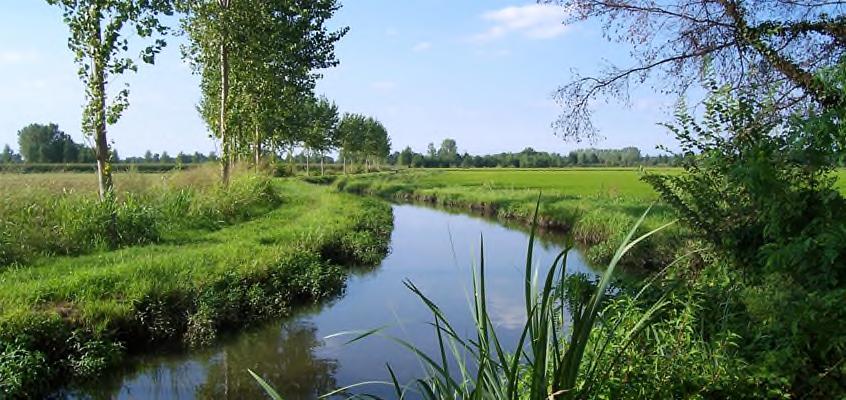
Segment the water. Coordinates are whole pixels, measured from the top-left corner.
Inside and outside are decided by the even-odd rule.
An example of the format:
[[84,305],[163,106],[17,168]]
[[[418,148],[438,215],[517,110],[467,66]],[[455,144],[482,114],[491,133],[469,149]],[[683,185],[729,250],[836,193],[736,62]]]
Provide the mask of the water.
[[[312,399],[333,389],[359,382],[389,379],[385,364],[389,362],[402,382],[421,376],[421,365],[413,354],[386,338],[375,335],[351,344],[344,344],[354,336],[325,338],[335,333],[386,326],[385,332],[408,340],[431,354],[436,350],[434,331],[427,323],[432,321],[431,313],[403,284],[404,279],[411,281],[440,306],[458,332],[474,333],[469,301],[472,288],[471,268],[478,267],[480,237],[484,237],[489,312],[503,343],[516,343],[525,315],[522,281],[528,236],[524,229],[504,226],[486,219],[411,205],[396,205],[390,255],[378,267],[354,271],[348,282],[346,294],[331,302],[300,310],[292,317],[241,333],[209,349],[184,353],[144,356],[125,371],[116,371],[112,376],[94,384],[95,388],[75,389],[57,395],[66,398],[168,399],[264,398],[261,390],[246,369],[252,369],[279,390],[286,399]],[[539,266],[546,268],[563,248],[563,237],[543,234],[536,242],[535,259]],[[569,255],[568,272],[594,273],[575,250]],[[374,384],[358,390],[392,399],[392,388]]]

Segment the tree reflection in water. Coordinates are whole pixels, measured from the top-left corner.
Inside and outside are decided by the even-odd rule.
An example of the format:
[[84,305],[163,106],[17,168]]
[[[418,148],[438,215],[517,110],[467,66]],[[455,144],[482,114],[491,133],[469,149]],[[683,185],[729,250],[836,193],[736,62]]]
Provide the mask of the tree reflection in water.
[[[270,383],[287,399],[295,400],[304,399],[313,399],[334,389],[336,384],[334,376],[337,369],[337,360],[320,358],[316,354],[316,350],[322,345],[322,341],[316,337],[317,329],[312,322],[298,319],[284,322],[279,330],[268,329],[260,331],[225,348],[211,359],[207,368],[207,381],[196,390],[197,398],[212,398],[216,399],[235,398],[263,398],[265,394],[250,375],[246,371],[250,368]],[[275,340],[266,335],[279,335]]]

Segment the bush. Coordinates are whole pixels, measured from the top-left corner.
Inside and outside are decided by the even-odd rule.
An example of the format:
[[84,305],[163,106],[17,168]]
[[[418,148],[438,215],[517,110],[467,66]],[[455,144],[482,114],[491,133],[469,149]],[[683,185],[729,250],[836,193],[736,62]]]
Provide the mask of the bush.
[[[808,110],[808,115],[794,117],[785,123],[772,118],[769,105],[743,95],[733,96],[728,89],[712,87],[712,96],[707,103],[703,124],[697,123],[680,106],[676,125],[669,127],[680,140],[685,154],[685,175],[650,175],[645,178],[677,212],[687,225],[727,263],[737,269],[742,294],[736,299],[740,304],[730,323],[731,329],[743,336],[739,343],[757,378],[771,382],[782,382],[791,393],[815,397],[836,398],[846,393],[846,334],[838,328],[846,325],[846,201],[833,187],[832,169],[846,142],[845,109]],[[842,82],[846,72],[843,68],[839,76]]]

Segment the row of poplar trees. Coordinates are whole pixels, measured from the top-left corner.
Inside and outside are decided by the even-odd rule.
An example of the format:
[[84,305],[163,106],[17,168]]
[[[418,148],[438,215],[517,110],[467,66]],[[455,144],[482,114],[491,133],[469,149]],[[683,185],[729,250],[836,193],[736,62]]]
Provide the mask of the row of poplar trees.
[[[340,148],[344,158],[358,159],[368,163],[390,150],[387,133],[378,121],[358,115],[339,117],[337,107],[326,99],[315,99],[314,89],[320,70],[338,65],[334,52],[335,45],[348,31],[348,27],[330,31],[326,24],[340,6],[336,0],[46,0],[50,4],[60,7],[70,32],[68,44],[79,67],[79,76],[85,86],[85,106],[83,110],[83,132],[94,140],[100,198],[107,199],[113,195],[110,142],[107,137],[107,126],[115,124],[129,104],[129,86],[115,88],[121,75],[137,69],[139,62],[153,64],[172,32],[184,33],[188,40],[181,50],[201,79],[202,99],[198,108],[207,125],[221,142],[222,181],[227,184],[234,161],[251,158],[257,165],[264,154],[287,150],[290,154],[297,145],[320,155],[334,148]],[[174,29],[163,22],[176,14],[180,15],[178,28]],[[136,37],[130,43],[129,35]]]

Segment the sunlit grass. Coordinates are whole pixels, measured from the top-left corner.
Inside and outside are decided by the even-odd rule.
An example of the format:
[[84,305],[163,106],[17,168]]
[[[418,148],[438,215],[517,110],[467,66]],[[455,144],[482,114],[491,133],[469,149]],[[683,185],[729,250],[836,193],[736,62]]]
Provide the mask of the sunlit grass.
[[[641,169],[616,169],[592,168],[588,169],[535,169],[531,170],[498,169],[405,170],[398,172],[341,177],[334,183],[337,188],[347,192],[376,195],[390,199],[422,201],[448,207],[464,208],[530,224],[538,192],[544,193],[539,214],[539,224],[544,227],[555,228],[570,232],[579,244],[585,247],[587,259],[599,265],[609,262],[622,236],[648,206],[657,200],[657,196],[647,184],[639,180]],[[671,260],[680,246],[682,235],[678,227],[663,232],[637,248],[625,262],[627,268],[651,268]],[[643,224],[644,229],[652,229],[676,218],[671,209],[658,203]],[[678,169],[649,169],[652,172],[678,173]]]
[[[570,248],[563,250],[545,272],[533,270],[533,244],[538,220],[535,212],[527,250],[523,291],[525,295],[526,320],[517,343],[502,343],[489,316],[483,241],[481,245],[478,276],[474,274],[472,316],[476,329],[469,337],[456,331],[440,307],[410,281],[405,284],[432,313],[432,327],[438,351],[431,355],[401,337],[387,336],[416,356],[425,371],[425,375],[406,383],[399,382],[392,368],[387,365],[390,381],[358,383],[335,390],[324,397],[347,393],[350,389],[376,384],[393,386],[395,399],[420,398],[429,400],[452,399],[474,399],[543,400],[557,398],[590,398],[600,391],[598,383],[610,368],[615,368],[622,362],[620,355],[650,324],[657,312],[669,304],[663,297],[654,302],[640,315],[631,327],[622,331],[613,330],[618,337],[599,338],[605,345],[595,346],[594,328],[601,318],[609,288],[619,261],[638,243],[667,226],[662,226],[635,239],[635,233],[647,214],[642,215],[622,241],[589,298],[574,309],[568,309],[570,295],[562,290]],[[253,371],[248,371],[271,398],[281,400],[282,396]],[[353,336],[349,343],[382,333],[381,329],[343,333]],[[352,395],[353,398],[380,398],[372,395]],[[607,346],[613,340],[623,347]],[[536,280],[540,272],[541,281]]]
[[[390,206],[380,201],[345,195],[293,180],[276,180],[271,184],[280,200],[276,207],[249,220],[221,227],[183,227],[158,244],[132,246],[80,256],[44,256],[0,269],[0,396],[40,396],[57,380],[95,375],[118,362],[125,351],[137,351],[155,343],[180,342],[205,345],[215,339],[219,331],[237,329],[267,317],[284,315],[296,304],[317,300],[338,292],[346,276],[340,264],[368,265],[379,261],[386,251],[392,225]],[[33,360],[31,366],[20,360]]]

